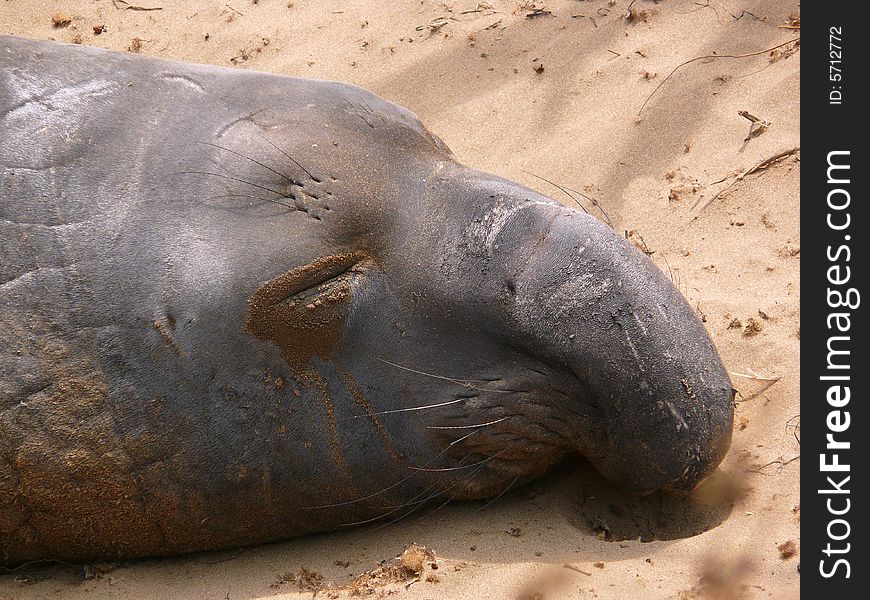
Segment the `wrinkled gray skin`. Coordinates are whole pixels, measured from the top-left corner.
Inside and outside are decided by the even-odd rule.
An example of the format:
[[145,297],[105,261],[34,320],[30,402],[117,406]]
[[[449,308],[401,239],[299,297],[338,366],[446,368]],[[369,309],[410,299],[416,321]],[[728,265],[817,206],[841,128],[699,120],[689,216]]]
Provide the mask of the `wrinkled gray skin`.
[[543,473],[567,453],[579,452],[616,485],[643,493],[661,489],[687,493],[717,466],[729,446],[732,422],[731,385],[705,329],[679,292],[651,261],[599,221],[513,183],[463,166],[411,113],[354,86],[158,60],[128,54],[0,36],[0,563],[10,565],[37,559],[79,560],[168,554],[276,540],[378,519],[386,521],[450,500],[494,497]]

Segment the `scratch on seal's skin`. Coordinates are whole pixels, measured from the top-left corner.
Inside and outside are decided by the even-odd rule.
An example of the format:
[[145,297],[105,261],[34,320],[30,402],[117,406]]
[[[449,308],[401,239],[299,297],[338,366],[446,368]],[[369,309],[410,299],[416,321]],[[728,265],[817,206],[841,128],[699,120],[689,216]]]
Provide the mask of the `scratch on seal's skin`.
[[272,488],[271,481],[271,470],[268,464],[265,466],[261,475],[260,483],[264,505],[269,513],[274,516],[276,515],[276,509],[277,505]]
[[[692,387],[686,379],[681,379],[681,384],[685,391],[688,399],[692,400],[696,404],[702,407],[704,406],[699,400]],[[703,380],[703,373],[700,378]]]
[[164,324],[156,320],[153,323],[153,327],[173,350],[180,356],[185,356],[185,354],[178,342],[172,335],[171,331]]
[[642,371],[644,370],[643,366],[644,364],[642,359],[639,353],[628,329],[622,329],[632,354],[636,361],[640,370]]
[[472,244],[474,249],[487,259],[491,259],[497,247],[496,241],[502,230],[515,214],[528,208],[528,205],[524,203],[518,204],[498,203],[490,210],[470,224],[466,230],[465,235]]
[[38,267],[32,270],[24,272],[25,273],[16,274],[9,280],[0,282],[0,291],[4,292],[12,289],[18,285],[26,282],[36,277],[41,274],[60,272],[70,269],[73,265],[69,265],[65,267]]
[[[44,93],[35,93],[12,105],[0,114],[0,119],[9,119],[17,116],[20,111],[25,113],[22,117],[31,117],[42,120],[40,117],[59,110],[57,118],[70,117],[63,110],[73,109],[84,105],[84,100],[88,98],[96,98],[117,92],[119,87],[116,82],[97,80],[85,80],[68,85],[62,86],[54,90]],[[39,107],[36,111],[33,107]]]
[[157,75],[162,79],[171,82],[177,83],[201,93],[205,93],[205,90],[202,85],[190,77],[169,72],[162,72]]
[[688,425],[683,417],[676,409],[673,404],[670,400],[665,400],[665,404],[668,408],[671,413],[674,417],[679,422],[678,429],[679,429],[681,425],[683,429],[688,429]]
[[638,325],[638,327],[641,331],[643,335],[648,335],[648,330],[639,315],[635,312],[633,312],[632,315]]
[[368,400],[362,392],[356,385],[352,377],[346,372],[340,371],[340,375],[347,389],[354,401],[366,414],[381,438],[387,451],[395,462],[400,463],[402,460],[400,455],[395,448],[388,433],[381,423]]
[[269,109],[263,108],[251,112],[243,116],[230,121],[220,128],[215,134],[215,138],[222,138],[225,133],[238,123],[245,122],[250,122],[256,126],[260,126],[255,119],[255,117],[262,113],[267,111]]
[[13,221],[6,219],[0,219],[0,224],[5,225],[50,229],[59,230],[66,228],[74,228],[84,224],[88,224],[92,222],[92,220],[87,220],[65,223],[50,224],[24,221]]
[[[646,462],[647,466],[660,475],[664,476],[668,475],[653,461],[649,460]],[[634,440],[641,448],[643,448],[648,456],[653,456],[652,450],[647,443],[641,440]]]
[[544,229],[544,233],[540,235],[535,239],[530,252],[521,266],[516,271],[513,276],[513,281],[519,281],[531,262],[533,258],[537,255],[546,239],[550,234],[553,224],[558,216],[558,213],[554,213],[549,218]]

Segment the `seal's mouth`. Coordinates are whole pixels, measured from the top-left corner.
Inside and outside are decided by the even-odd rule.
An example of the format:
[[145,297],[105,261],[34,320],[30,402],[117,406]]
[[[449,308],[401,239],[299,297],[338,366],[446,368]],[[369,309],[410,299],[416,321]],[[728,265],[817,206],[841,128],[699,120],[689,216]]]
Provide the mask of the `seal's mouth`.
[[[476,469],[474,477],[469,477],[456,493],[466,498],[484,498],[503,491],[508,481],[529,481],[557,464],[564,456],[576,452],[588,458],[603,458],[608,447],[606,415],[597,405],[598,399],[594,392],[564,368],[549,365],[515,348],[515,353],[492,357],[490,367],[497,364],[495,372],[482,365],[484,372],[465,371],[471,378],[462,380],[450,380],[451,396],[442,395],[438,403],[442,407],[430,416],[428,430],[440,440],[459,469]],[[458,392],[456,386],[466,387]]]

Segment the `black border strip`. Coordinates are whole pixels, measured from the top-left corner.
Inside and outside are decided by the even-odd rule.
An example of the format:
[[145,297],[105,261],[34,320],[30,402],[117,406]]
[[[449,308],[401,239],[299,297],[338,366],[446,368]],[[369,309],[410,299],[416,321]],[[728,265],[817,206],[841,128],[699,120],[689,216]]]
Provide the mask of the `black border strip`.
[[868,195],[867,130],[870,118],[865,50],[870,29],[864,16],[866,3],[816,2],[803,5],[801,40],[801,125],[802,135],[801,204],[801,376],[801,593],[808,598],[867,598],[868,546],[867,513],[870,509],[866,490],[870,489],[870,416],[866,381],[870,375],[867,347],[867,279]]

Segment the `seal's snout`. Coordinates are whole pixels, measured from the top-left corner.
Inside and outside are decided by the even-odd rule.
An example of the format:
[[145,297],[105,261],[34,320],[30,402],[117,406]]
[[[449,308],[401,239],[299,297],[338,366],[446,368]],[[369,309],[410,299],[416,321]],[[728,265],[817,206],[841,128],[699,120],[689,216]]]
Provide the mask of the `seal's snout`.
[[[681,380],[681,386],[685,393],[686,401],[673,403],[684,407],[690,405],[697,408],[683,409],[694,418],[694,423],[688,423],[685,417],[674,417],[680,427],[674,435],[676,454],[670,454],[671,462],[662,462],[670,471],[663,469],[663,478],[667,481],[660,487],[667,491],[678,494],[687,494],[691,492],[710,475],[724,458],[730,446],[733,416],[732,393],[727,375],[718,372],[719,377],[709,384],[705,382],[698,383],[703,387],[696,390]],[[707,365],[706,375],[717,374],[711,367],[717,365]]]
[[631,372],[632,363],[615,361],[608,382],[596,377],[595,387],[606,390],[607,446],[601,457],[591,458],[597,469],[619,486],[640,493],[646,493],[661,489],[680,494],[690,493],[720,464],[730,445],[733,415],[730,384],[719,359],[712,350],[705,354],[690,353],[680,356],[678,347],[664,339],[651,340],[649,345],[635,344],[636,353],[652,368]]
[[[599,469],[624,487],[643,493],[661,489],[678,494],[688,494],[715,470],[726,454],[731,441],[732,415],[730,390],[714,381],[711,385],[703,384],[696,376],[694,389],[685,377],[679,380],[681,395],[667,399],[657,399],[648,404],[634,403],[635,416],[622,420],[617,419],[611,432],[611,451],[599,465]],[[628,387],[623,390],[623,406],[632,399],[632,389]],[[708,365],[706,375],[712,375]],[[632,437],[637,441],[632,446]]]
[[515,184],[462,168],[452,172],[446,166],[432,182],[429,192],[433,197],[450,197],[458,187],[470,202],[446,208],[469,213],[459,242],[435,265],[445,291],[432,293],[432,300],[457,294],[476,299],[465,306],[467,328],[481,328],[494,339],[528,357],[532,370],[542,363],[572,380],[572,388],[547,400],[560,424],[559,440],[587,457],[600,473],[620,487],[643,494],[662,489],[687,494],[718,466],[730,446],[733,412],[730,380],[704,325],[676,287],[651,259],[602,222]]
[[731,384],[719,356],[701,321],[674,285],[647,256],[633,248],[611,230],[603,230],[590,240],[587,259],[609,266],[577,292],[582,304],[577,308],[586,318],[576,326],[598,333],[598,343],[582,349],[576,348],[577,371],[600,392],[608,419],[608,447],[601,459],[593,460],[601,471],[619,485],[642,493],[662,489],[678,493],[690,493],[723,459],[730,444],[733,416]]
[[604,446],[589,452],[585,439],[577,442],[600,472],[621,487],[643,494],[661,489],[688,494],[719,465],[730,445],[733,415],[731,383],[703,324],[674,285],[651,260],[606,226],[585,215],[564,209],[542,209],[540,241],[527,262],[517,289],[524,292],[516,301],[517,319],[537,354],[566,367],[594,393],[595,408],[603,415]]

